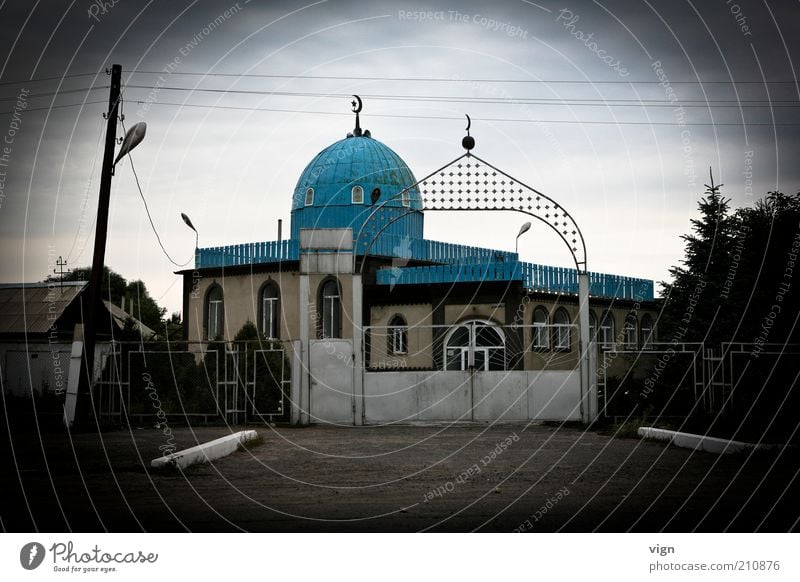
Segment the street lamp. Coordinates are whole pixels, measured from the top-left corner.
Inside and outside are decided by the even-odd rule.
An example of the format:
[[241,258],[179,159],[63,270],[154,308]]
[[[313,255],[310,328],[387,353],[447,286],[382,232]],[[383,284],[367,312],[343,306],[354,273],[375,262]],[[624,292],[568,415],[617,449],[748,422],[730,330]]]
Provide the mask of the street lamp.
[[197,230],[190,219],[185,213],[181,213],[181,217],[183,221],[189,228],[195,232],[196,238],[196,246],[195,244],[196,250],[199,246],[199,234]]
[[515,246],[515,251],[518,255],[518,246],[519,238],[525,233],[530,230],[531,226],[532,226],[531,222],[525,222],[521,227],[516,237]]

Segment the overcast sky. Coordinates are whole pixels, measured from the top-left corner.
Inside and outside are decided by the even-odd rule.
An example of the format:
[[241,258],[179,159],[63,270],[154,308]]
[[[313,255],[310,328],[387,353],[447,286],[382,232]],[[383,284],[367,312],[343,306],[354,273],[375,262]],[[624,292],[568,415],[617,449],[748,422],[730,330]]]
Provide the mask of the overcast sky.
[[[303,168],[315,154],[353,128],[349,94],[363,95],[362,125],[402,156],[419,179],[461,154],[465,112],[472,116],[477,155],[560,202],[572,213],[585,235],[589,269],[661,280],[682,255],[681,234],[687,232],[711,168],[734,207],[746,205],[772,189],[794,194],[800,189],[798,87],[797,83],[799,2],[646,2],[624,1],[364,2],[333,0],[316,2],[75,0],[49,2],[0,1],[0,232],[3,247],[0,281],[42,281],[59,254],[73,267],[90,264],[98,193],[103,119],[108,97],[106,67],[118,62],[123,68],[125,125],[147,121],[147,136],[132,157],[164,248],[181,264],[192,256],[195,236],[181,223],[180,212],[188,213],[200,232],[200,247],[275,239],[279,217],[288,223],[292,191]],[[154,297],[171,310],[181,309],[180,286],[151,229],[128,161],[118,167],[113,185],[106,263],[129,279],[143,278]],[[426,238],[512,249],[523,214],[427,214]],[[570,255],[555,234],[538,225],[520,241],[523,260],[571,267]]]

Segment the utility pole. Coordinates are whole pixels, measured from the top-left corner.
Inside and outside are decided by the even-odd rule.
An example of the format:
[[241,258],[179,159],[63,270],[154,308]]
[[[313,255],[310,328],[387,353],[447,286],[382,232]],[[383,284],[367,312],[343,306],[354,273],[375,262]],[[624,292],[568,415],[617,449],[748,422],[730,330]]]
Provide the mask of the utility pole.
[[121,65],[113,64],[111,71],[111,81],[109,99],[109,109],[106,115],[107,126],[101,177],[93,259],[88,289],[88,303],[84,303],[84,357],[85,364],[82,369],[77,402],[76,421],[81,422],[89,418],[90,394],[94,363],[94,354],[96,339],[98,314],[102,313],[101,304],[101,297],[109,213],[111,184],[114,171],[114,156],[120,96],[121,78]]

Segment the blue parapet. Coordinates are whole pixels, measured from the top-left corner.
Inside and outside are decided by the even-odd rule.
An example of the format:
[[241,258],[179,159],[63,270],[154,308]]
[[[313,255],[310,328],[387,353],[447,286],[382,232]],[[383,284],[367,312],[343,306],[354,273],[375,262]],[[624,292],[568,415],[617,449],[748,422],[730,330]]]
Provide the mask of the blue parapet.
[[[376,282],[380,285],[406,285],[485,282],[494,281],[522,281],[524,287],[528,290],[578,295],[578,272],[574,269],[514,261],[510,262],[493,261],[484,263],[470,262],[425,266],[384,268],[377,271]],[[589,272],[590,296],[626,299],[641,301],[652,301],[654,297],[653,281],[617,275]],[[445,253],[451,249],[443,249]]]
[[250,243],[220,247],[210,247],[197,249],[195,255],[195,268],[224,267],[292,261],[299,261],[299,246],[298,241],[287,239],[288,240]]

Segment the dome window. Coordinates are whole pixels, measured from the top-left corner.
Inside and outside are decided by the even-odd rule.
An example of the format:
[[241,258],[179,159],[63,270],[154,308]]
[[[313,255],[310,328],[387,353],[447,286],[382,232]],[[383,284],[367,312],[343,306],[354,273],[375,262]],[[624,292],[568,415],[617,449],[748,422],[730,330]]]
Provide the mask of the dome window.
[[351,189],[352,203],[355,204],[363,204],[364,198],[364,191],[362,186],[356,185]]
[[403,190],[401,197],[402,206],[406,207],[410,207],[411,203],[410,196],[410,192],[409,194],[408,190]]
[[306,190],[305,197],[305,206],[312,206],[314,202],[314,192],[313,188],[309,188]]

